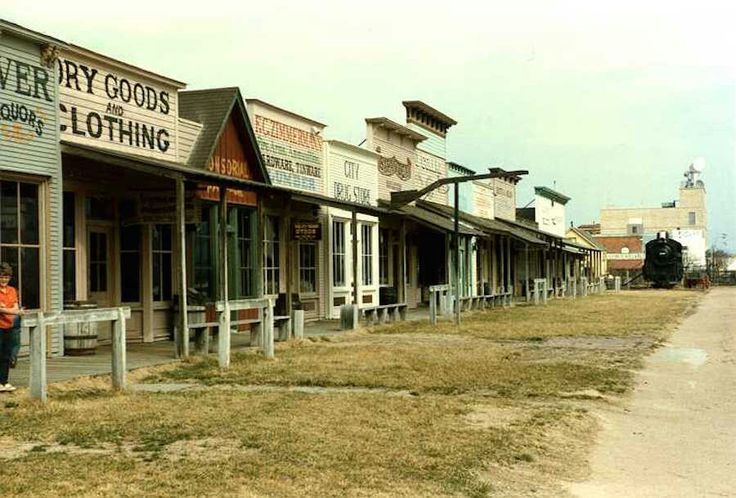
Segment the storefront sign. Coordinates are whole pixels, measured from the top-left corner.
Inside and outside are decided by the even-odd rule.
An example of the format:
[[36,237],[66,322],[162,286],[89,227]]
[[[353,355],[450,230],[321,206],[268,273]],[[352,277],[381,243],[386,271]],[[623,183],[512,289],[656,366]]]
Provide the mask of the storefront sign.
[[4,50],[0,50],[0,140],[5,140],[17,143],[29,143],[49,133],[48,122],[48,112],[44,109],[48,104],[54,102],[53,76],[46,68],[26,62],[12,56],[4,54]]
[[644,253],[633,253],[629,252],[627,253],[607,253],[606,257],[609,260],[644,260]]
[[400,179],[404,181],[410,180],[412,176],[412,165],[411,160],[407,158],[406,164],[402,163],[394,156],[390,158],[384,157],[380,157],[378,161],[378,169],[381,174],[387,176],[395,175]]
[[322,239],[322,228],[321,223],[314,221],[292,221],[292,240],[307,241],[317,241]]
[[172,160],[176,159],[176,87],[164,85],[151,78],[122,70],[115,66],[74,54],[64,56],[57,61],[57,80],[60,92],[60,130],[64,139],[97,147],[105,147],[129,153],[166,158]]
[[274,184],[296,189],[323,193],[322,176],[322,138],[318,135],[271,119],[260,115],[256,115],[254,129],[262,155],[270,176]]
[[[226,191],[226,199],[228,204],[235,204],[251,206],[257,206],[257,193],[248,191],[228,188]],[[199,199],[217,202],[220,202],[220,189],[218,186],[208,185],[201,185],[196,195]]]
[[361,156],[350,154],[341,150],[339,145],[331,145],[331,151],[330,162],[331,196],[337,200],[364,205],[374,205],[377,193],[376,160],[371,163]]

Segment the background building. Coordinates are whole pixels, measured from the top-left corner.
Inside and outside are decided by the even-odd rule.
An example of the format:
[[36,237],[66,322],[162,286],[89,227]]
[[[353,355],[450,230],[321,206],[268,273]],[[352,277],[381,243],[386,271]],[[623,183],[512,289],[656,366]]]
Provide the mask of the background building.
[[704,184],[699,178],[703,168],[702,161],[694,161],[685,174],[686,179],[679,190],[679,199],[664,203],[658,208],[605,208],[601,210],[600,235],[604,237],[617,236],[641,236],[643,245],[655,238],[659,232],[667,231],[670,237],[680,242],[687,248],[686,265],[693,267],[705,267],[706,263],[705,255],[708,238],[707,225],[706,192]]

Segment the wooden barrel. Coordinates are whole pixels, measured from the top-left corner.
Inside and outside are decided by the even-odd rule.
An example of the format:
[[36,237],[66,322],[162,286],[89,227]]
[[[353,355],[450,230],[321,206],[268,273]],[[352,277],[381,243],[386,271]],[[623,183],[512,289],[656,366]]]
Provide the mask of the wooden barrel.
[[[94,355],[96,351],[98,335],[97,326],[97,322],[90,322],[86,323],[64,324],[64,354],[70,356]],[[93,303],[73,303],[65,306],[65,309],[73,310],[93,309],[98,306]]]

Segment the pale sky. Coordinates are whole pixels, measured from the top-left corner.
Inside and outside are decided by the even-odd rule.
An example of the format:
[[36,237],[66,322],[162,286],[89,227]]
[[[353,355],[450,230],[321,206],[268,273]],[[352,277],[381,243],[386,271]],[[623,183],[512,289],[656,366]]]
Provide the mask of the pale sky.
[[736,85],[736,7],[723,2],[631,1],[462,1],[384,1],[356,2],[348,0],[207,2],[133,1],[120,2],[0,0],[0,17],[187,83],[190,89],[238,85],[246,98],[259,98],[327,124],[326,136],[357,144],[365,137],[365,117],[385,116],[403,123],[403,100],[422,100],[460,122],[448,134],[449,159],[479,171],[491,166],[528,169],[531,174],[519,184],[518,205],[530,202],[535,184],[553,187],[571,197],[566,218],[576,224],[599,220],[599,209],[606,206],[654,206],[675,199],[682,174],[694,157],[705,157],[711,242],[722,244],[724,232],[729,247],[736,250]]

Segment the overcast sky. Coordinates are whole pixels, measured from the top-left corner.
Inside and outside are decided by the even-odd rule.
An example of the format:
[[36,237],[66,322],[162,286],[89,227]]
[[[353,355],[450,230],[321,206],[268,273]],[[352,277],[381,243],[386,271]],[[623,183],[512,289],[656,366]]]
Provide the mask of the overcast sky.
[[675,199],[682,174],[694,157],[704,156],[707,166],[703,177],[708,193],[711,244],[726,237],[729,247],[736,250],[736,144],[736,58],[735,9],[724,2],[630,1],[462,1],[323,1],[201,2],[137,1],[115,2],[2,0],[0,17],[187,83],[191,89],[239,85],[245,97],[259,98],[327,124],[326,136],[358,144],[365,136],[365,117],[385,116],[403,123],[403,100],[422,100],[460,122],[448,134],[449,159],[479,171],[491,166],[528,169],[531,174],[519,184],[519,206],[531,200],[534,185],[550,186],[571,197],[567,218],[577,224],[599,220],[599,209],[606,206],[654,206]]

